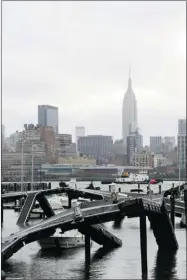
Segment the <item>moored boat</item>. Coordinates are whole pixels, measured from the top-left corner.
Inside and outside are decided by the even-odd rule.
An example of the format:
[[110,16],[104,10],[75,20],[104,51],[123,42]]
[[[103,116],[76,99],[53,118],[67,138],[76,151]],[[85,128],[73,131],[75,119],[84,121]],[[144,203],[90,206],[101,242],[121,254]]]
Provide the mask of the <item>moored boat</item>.
[[81,247],[84,247],[85,245],[85,239],[84,235],[81,234],[77,231],[79,230],[72,230],[62,234],[61,232],[57,231],[53,236],[38,240],[38,242],[42,249],[58,248],[65,249]]

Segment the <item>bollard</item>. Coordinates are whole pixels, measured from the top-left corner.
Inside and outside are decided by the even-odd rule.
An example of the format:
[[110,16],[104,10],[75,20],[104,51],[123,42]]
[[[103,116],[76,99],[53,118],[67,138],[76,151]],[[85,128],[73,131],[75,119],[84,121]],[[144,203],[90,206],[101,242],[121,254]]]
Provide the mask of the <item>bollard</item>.
[[173,227],[174,229],[175,227],[175,200],[174,191],[172,188],[170,199],[170,216]]
[[30,191],[31,191],[31,183],[28,183],[27,190]]
[[161,194],[161,185],[159,185],[159,194]]
[[138,189],[140,189],[140,184],[138,182]]
[[86,265],[90,264],[90,237],[87,233],[85,236],[85,257]]
[[142,279],[147,279],[148,270],[147,265],[147,242],[146,225],[146,215],[142,214],[144,215],[140,215],[140,238],[141,254],[141,263],[142,275]]
[[119,188],[118,192],[120,193],[121,192],[121,188]]
[[18,184],[14,183],[14,192],[18,191],[17,190],[17,185]]
[[51,189],[51,182],[49,182],[48,185],[48,189]]

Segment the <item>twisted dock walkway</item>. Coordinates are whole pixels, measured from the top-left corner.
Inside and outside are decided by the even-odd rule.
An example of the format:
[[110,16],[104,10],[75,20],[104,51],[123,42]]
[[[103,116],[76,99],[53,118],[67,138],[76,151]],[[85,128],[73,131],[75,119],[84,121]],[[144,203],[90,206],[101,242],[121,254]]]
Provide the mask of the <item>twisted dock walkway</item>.
[[[7,237],[2,239],[2,244],[1,251],[2,261],[4,261],[10,257],[22,247],[26,244],[54,234],[56,228],[60,227],[64,232],[73,229],[80,229],[80,231],[90,226],[114,220],[122,214],[124,214],[129,217],[143,217],[147,216],[151,221],[154,234],[159,248],[170,250],[170,249],[175,250],[179,247],[169,218],[165,208],[157,203],[144,198],[120,198],[117,203],[113,204],[108,200],[103,203],[99,202],[99,205],[93,201],[81,208],[83,220],[79,221],[74,220],[74,213],[72,209],[65,211],[40,222],[37,224],[29,227]],[[97,242],[98,242],[98,229],[93,227],[91,234],[91,238]],[[102,238],[99,238],[100,242]],[[102,243],[104,244],[106,239]]]

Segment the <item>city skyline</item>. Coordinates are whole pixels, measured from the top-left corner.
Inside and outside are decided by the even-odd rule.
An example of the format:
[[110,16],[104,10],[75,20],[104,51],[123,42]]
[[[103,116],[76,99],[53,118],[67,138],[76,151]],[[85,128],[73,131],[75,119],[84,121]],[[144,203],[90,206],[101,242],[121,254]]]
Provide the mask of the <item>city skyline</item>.
[[3,2],[3,35],[3,94],[2,99],[3,105],[2,122],[5,126],[6,135],[22,128],[24,123],[37,123],[37,105],[42,104],[50,104],[59,107],[59,132],[72,134],[75,139],[75,126],[85,126],[87,134],[97,134],[110,135],[117,139],[121,139],[121,109],[124,95],[127,85],[129,62],[131,60],[133,83],[133,89],[136,94],[138,106],[138,125],[144,138],[144,144],[149,144],[149,136],[177,136],[178,120],[186,115],[185,101],[186,95],[185,81],[186,77],[185,37],[186,31],[185,18],[185,2],[107,2],[72,2],[27,2],[17,2],[13,3]]

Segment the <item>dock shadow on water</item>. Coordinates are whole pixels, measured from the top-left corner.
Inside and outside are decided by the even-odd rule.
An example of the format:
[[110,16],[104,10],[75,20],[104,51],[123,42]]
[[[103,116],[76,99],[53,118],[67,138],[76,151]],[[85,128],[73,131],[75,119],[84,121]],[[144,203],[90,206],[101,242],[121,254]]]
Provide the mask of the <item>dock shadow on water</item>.
[[114,248],[106,247],[108,248],[102,247],[100,248],[96,251],[92,257],[91,262],[96,262],[106,257],[108,257],[118,248]]
[[90,263],[87,263],[85,259],[85,261],[84,266],[82,270],[82,278],[80,278],[85,280],[94,279],[101,279],[103,275],[102,276],[103,272],[98,268],[97,267],[97,263],[103,259],[104,260],[107,258],[109,258],[113,251],[117,249],[115,248],[107,248],[101,247],[95,252],[90,260]]
[[178,279],[177,275],[176,264],[176,256],[177,252],[167,252],[163,250],[158,250],[155,263],[155,266],[153,270],[153,274],[152,279],[159,280],[176,280]]

